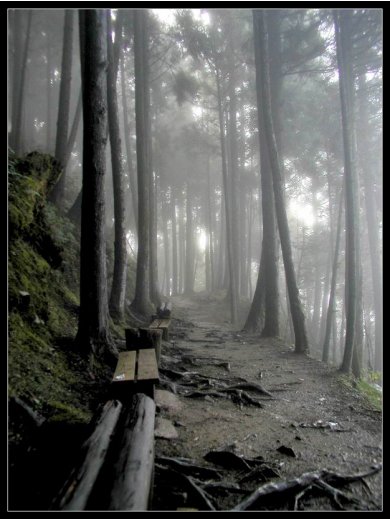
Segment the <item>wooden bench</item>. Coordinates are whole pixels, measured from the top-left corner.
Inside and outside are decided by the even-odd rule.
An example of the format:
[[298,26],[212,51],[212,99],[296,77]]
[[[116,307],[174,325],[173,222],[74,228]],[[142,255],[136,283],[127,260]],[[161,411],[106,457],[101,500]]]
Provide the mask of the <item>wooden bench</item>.
[[119,357],[116,369],[111,384],[111,396],[120,400],[125,399],[132,393],[144,393],[153,398],[154,394],[154,384],[159,382],[159,378],[156,354],[154,347],[146,349],[136,349],[132,351],[127,351],[119,353]]
[[171,319],[169,318],[166,318],[162,319],[154,319],[148,328],[153,329],[158,329],[162,330],[163,334],[162,335],[163,339],[167,341],[169,340],[169,328],[171,323]]
[[156,353],[157,363],[159,363],[160,356],[161,350],[161,341],[163,333],[163,329],[145,328],[140,328],[138,329],[130,328],[125,329],[126,343],[126,349],[129,351],[144,349],[154,348]]

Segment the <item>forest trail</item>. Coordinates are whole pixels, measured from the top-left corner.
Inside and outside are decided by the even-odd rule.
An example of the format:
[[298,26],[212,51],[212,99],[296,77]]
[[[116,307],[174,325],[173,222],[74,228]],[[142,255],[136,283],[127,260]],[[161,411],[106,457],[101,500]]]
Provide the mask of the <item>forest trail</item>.
[[[372,465],[382,461],[382,430],[381,413],[372,409],[369,403],[354,389],[343,383],[337,371],[312,358],[295,354],[291,347],[276,339],[265,339],[236,330],[226,321],[222,302],[198,295],[192,299],[181,297],[173,298],[173,326],[169,346],[163,347],[161,361],[161,383],[156,395],[158,411],[156,438],[156,476],[153,509],[157,510],[185,508],[205,509],[199,488],[207,491],[206,497],[217,510],[229,510],[242,501],[251,491],[269,480],[276,482],[297,477],[306,472],[325,469],[343,474],[353,474],[368,471]],[[211,450],[226,450],[253,461],[250,466],[257,466],[254,458],[261,456],[264,461],[255,478],[242,481],[243,473],[231,467],[227,469],[208,464],[221,472],[223,484],[230,486],[228,491],[217,485],[203,482],[196,473],[186,468],[186,473],[198,479],[198,490],[182,490],[191,483],[176,480],[178,474],[169,470],[173,462],[160,457],[177,457],[190,458],[200,465],[206,464],[204,457]],[[345,509],[381,509],[382,477],[380,473],[343,488],[344,492],[360,502],[340,502]],[[306,509],[331,510],[337,509],[333,500],[320,494],[316,495],[305,494],[297,506]],[[238,391],[223,392],[223,388],[235,386],[245,381],[254,385],[259,385],[273,395],[260,394],[254,386],[238,386]],[[236,463],[236,458],[226,455],[225,464]],[[269,509],[283,508],[286,504],[280,501]]]

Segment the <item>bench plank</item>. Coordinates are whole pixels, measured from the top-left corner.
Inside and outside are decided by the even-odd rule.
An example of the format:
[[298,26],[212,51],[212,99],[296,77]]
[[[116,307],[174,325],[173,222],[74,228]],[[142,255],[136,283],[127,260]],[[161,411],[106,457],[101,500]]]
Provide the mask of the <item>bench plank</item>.
[[113,378],[113,382],[126,381],[131,381],[135,379],[136,352],[137,351],[128,351],[124,352],[120,352],[118,362]]
[[161,319],[156,319],[154,320],[153,320],[149,327],[152,328],[158,328],[160,324]]
[[154,381],[159,382],[159,378],[155,348],[152,349],[145,349],[139,350],[138,355],[138,371],[137,380],[141,381],[142,380]]

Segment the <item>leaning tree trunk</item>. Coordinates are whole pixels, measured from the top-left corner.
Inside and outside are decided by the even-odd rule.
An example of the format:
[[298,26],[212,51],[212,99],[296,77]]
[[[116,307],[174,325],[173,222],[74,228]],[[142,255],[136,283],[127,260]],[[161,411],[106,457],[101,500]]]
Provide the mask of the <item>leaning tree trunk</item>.
[[285,204],[283,184],[278,152],[273,125],[271,105],[268,40],[267,17],[267,12],[262,12],[258,19],[255,12],[254,14],[259,23],[261,68],[263,72],[262,77],[262,96],[264,111],[264,123],[269,152],[273,181],[273,188],[276,213],[280,238],[288,292],[295,337],[295,353],[306,353],[308,350],[308,343],[305,322],[305,317],[302,309],[292,256],[292,251],[288,221]]
[[354,91],[351,51],[350,30],[352,11],[338,11],[334,10],[334,18],[339,79],[341,110],[344,150],[345,201],[346,213],[346,252],[345,256],[346,266],[346,329],[344,353],[341,370],[348,373],[351,367],[356,335],[356,327],[358,288],[357,236],[359,231],[359,218],[357,202],[357,175],[355,158],[353,99]]
[[[261,98],[262,84],[262,71],[260,62],[259,31],[259,13],[254,11],[253,21],[255,48],[256,72],[256,84],[258,115],[258,125],[260,145],[262,206],[263,233],[262,248],[263,269],[259,269],[259,274],[264,276],[263,282],[265,287],[264,326],[262,333],[263,337],[270,337],[279,335],[279,305],[277,244],[276,235],[276,227],[274,207],[271,168],[265,133],[264,114],[263,103]],[[262,300],[257,297],[253,300],[252,305],[257,304]],[[257,283],[260,288],[261,281]]]
[[80,299],[79,322],[77,338],[80,348],[94,355],[105,353],[108,348],[111,352],[108,324],[107,282],[106,269],[105,214],[105,188],[106,158],[105,153],[107,137],[107,101],[105,65],[107,60],[106,51],[106,17],[104,10],[80,10],[80,26],[83,26],[85,37],[85,46],[81,48],[81,54],[86,56],[82,73],[84,130],[83,145],[83,183],[80,264]]
[[136,279],[135,296],[131,306],[134,311],[144,316],[148,314],[151,306],[149,296],[149,268],[150,242],[149,238],[150,220],[149,209],[150,163],[148,155],[150,150],[150,137],[148,133],[148,118],[149,106],[148,102],[149,98],[146,94],[150,89],[147,81],[149,62],[148,39],[145,10],[135,10],[134,15],[134,45],[135,79],[136,127],[136,132],[138,192],[138,245]]
[[117,75],[117,70],[115,69],[111,22],[111,11],[107,9],[107,44],[109,64],[107,70],[107,90],[108,112],[109,129],[113,184],[115,229],[114,254],[114,267],[112,284],[109,305],[110,315],[114,318],[119,319],[123,318],[125,298],[127,253],[126,246],[125,214],[124,179],[124,173],[122,163],[122,155],[117,95],[116,85]]
[[56,158],[63,168],[63,172],[52,193],[51,199],[57,204],[61,206],[64,198],[66,162],[66,157],[68,138],[69,114],[70,108],[71,86],[72,59],[73,43],[74,10],[69,9],[65,11],[65,16],[63,38],[63,48],[61,70],[61,78],[59,98],[59,104],[57,122],[57,127],[55,153]]

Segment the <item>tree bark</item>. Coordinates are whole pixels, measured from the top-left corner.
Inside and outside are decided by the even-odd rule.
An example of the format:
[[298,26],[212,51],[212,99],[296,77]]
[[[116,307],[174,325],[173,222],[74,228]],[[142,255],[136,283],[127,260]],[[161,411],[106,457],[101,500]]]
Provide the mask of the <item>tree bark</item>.
[[268,33],[267,24],[267,13],[263,12],[259,19],[259,28],[261,44],[260,49],[262,72],[262,96],[264,111],[264,117],[265,129],[269,152],[272,173],[275,207],[281,244],[283,260],[285,271],[292,319],[294,328],[295,340],[295,353],[306,353],[308,350],[308,343],[305,322],[305,317],[303,312],[298,289],[292,257],[292,251],[288,221],[285,205],[283,183],[277,146],[274,132],[270,99],[271,99],[269,71]]
[[170,199],[171,213],[172,239],[172,295],[178,294],[178,257],[177,234],[176,209],[176,201],[173,194],[173,189],[171,186],[171,195]]
[[107,97],[109,130],[113,184],[114,206],[115,230],[114,253],[114,267],[112,284],[109,305],[110,316],[118,320],[122,319],[124,311],[126,280],[127,253],[126,246],[125,214],[124,179],[124,173],[122,163],[122,151],[118,110],[117,92],[116,88],[117,72],[115,69],[113,44],[112,39],[111,14],[111,10],[107,9],[107,41],[108,59],[109,61],[107,71]]
[[379,229],[373,185],[373,176],[371,170],[369,147],[369,141],[367,137],[368,115],[367,102],[364,96],[365,82],[364,74],[359,77],[358,106],[360,123],[357,135],[359,142],[358,150],[360,151],[359,160],[362,170],[362,176],[363,184],[368,237],[369,243],[371,274],[373,291],[373,295],[375,319],[375,345],[374,370],[382,370],[383,340],[383,294],[382,271],[379,233]]
[[134,48],[135,70],[135,85],[137,152],[138,203],[138,246],[136,280],[135,296],[131,306],[135,312],[145,316],[148,314],[151,305],[149,295],[150,257],[150,236],[149,193],[151,172],[149,157],[150,146],[148,130],[149,95],[148,75],[149,61],[149,46],[146,22],[146,12],[142,10],[134,10]]
[[352,359],[356,336],[356,326],[358,294],[358,281],[357,238],[359,230],[359,218],[357,202],[357,176],[355,158],[353,99],[354,95],[351,49],[351,39],[350,28],[352,11],[346,10],[334,10],[334,19],[339,80],[344,151],[345,200],[346,214],[345,218],[346,224],[346,253],[345,257],[346,263],[346,330],[345,345],[341,371],[348,373],[351,369]]
[[83,89],[84,134],[83,141],[83,184],[81,230],[80,273],[80,304],[78,334],[76,339],[82,349],[95,355],[105,353],[107,349],[114,351],[110,346],[110,337],[108,327],[108,316],[105,227],[105,204],[104,187],[106,160],[105,152],[107,137],[107,101],[105,65],[107,60],[106,51],[106,18],[103,10],[86,10],[80,12],[80,23],[85,31],[85,45],[80,54],[85,55],[84,69],[82,73]]
[[[16,76],[19,80],[17,85],[14,86],[15,90],[15,99],[16,103],[15,112],[15,119],[12,120],[12,131],[11,148],[13,144],[14,152],[19,155],[22,153],[22,119],[24,103],[24,95],[25,81],[27,66],[27,61],[30,37],[31,33],[32,12],[31,9],[28,13],[26,35],[23,51],[23,55],[20,64],[20,72],[16,72]],[[17,17],[17,24],[21,26],[21,19]],[[21,37],[21,32],[15,36],[17,39]],[[19,61],[17,60],[16,66],[18,66]],[[19,47],[15,50],[19,52]]]
[[186,206],[186,237],[185,241],[186,245],[185,252],[185,277],[184,290],[185,294],[190,295],[194,292],[194,243],[193,220],[192,194],[191,181],[187,178],[187,186],[186,193],[187,191]]
[[128,110],[126,99],[125,77],[124,56],[122,54],[121,65],[121,80],[122,100],[122,104],[124,123],[124,133],[126,150],[126,154],[128,171],[131,196],[131,212],[132,212],[136,228],[138,227],[138,223],[137,219],[138,215],[138,208],[137,191],[136,180],[133,163],[131,141],[131,127],[129,119]]
[[336,241],[334,249],[334,256],[332,270],[332,276],[328,308],[327,312],[324,343],[323,346],[322,362],[328,362],[329,357],[330,339],[335,310],[336,288],[337,279],[338,261],[341,237],[341,224],[343,201],[343,191],[340,198],[339,207],[338,218],[337,222]]
[[[263,239],[262,243],[263,271],[259,268],[259,273],[264,275],[265,298],[264,317],[264,327],[261,334],[265,337],[279,336],[279,301],[278,278],[278,266],[276,232],[276,228],[272,182],[272,174],[268,147],[265,132],[265,117],[262,96],[262,91],[264,78],[262,76],[264,72],[261,65],[260,44],[259,12],[254,11],[253,22],[255,49],[256,71],[256,84],[258,115],[258,125],[260,148],[261,174],[261,186],[263,225]],[[259,298],[255,298],[252,303],[257,302]]]
[[74,10],[66,9],[65,14],[63,40],[63,46],[61,70],[61,77],[59,99],[59,106],[58,110],[55,155],[56,158],[63,168],[63,172],[52,193],[51,199],[58,205],[61,206],[63,202],[65,185],[66,165],[65,158],[67,149],[70,105],[72,61],[73,42]]
[[231,212],[227,166],[226,157],[225,128],[223,117],[222,98],[220,74],[218,68],[216,68],[216,78],[218,102],[218,111],[220,134],[222,169],[223,184],[225,211],[226,234],[226,241],[228,261],[228,266],[230,286],[229,285],[230,295],[229,299],[230,301],[231,323],[233,324],[237,323],[238,317],[238,299],[237,282],[235,274],[236,271],[234,267],[234,256],[232,240],[232,233]]

